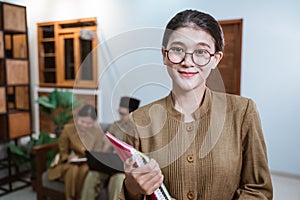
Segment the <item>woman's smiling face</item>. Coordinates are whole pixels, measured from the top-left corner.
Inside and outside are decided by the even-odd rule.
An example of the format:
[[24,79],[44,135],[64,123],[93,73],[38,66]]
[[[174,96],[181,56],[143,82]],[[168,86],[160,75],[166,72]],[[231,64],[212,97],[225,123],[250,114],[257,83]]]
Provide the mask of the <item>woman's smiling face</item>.
[[[206,83],[206,80],[210,73],[211,69],[215,68],[222,57],[222,53],[218,52],[213,56],[211,58],[207,65],[203,66],[199,66],[194,63],[191,54],[186,54],[186,56],[181,63],[175,64],[168,59],[167,54],[163,49],[163,54],[164,64],[168,66],[167,70],[173,82],[173,88],[178,89],[185,91],[189,91],[197,88],[201,86]],[[165,50],[169,50],[171,48],[178,48],[182,49],[185,53],[192,53],[196,50],[202,49],[206,50],[211,54],[215,54],[215,43],[213,38],[210,34],[198,27],[192,26],[188,26],[179,28],[171,34],[169,39],[168,44]]]
[[89,129],[93,127],[95,122],[94,119],[89,116],[78,116],[77,119],[77,128],[78,128],[80,132],[84,133],[88,133]]

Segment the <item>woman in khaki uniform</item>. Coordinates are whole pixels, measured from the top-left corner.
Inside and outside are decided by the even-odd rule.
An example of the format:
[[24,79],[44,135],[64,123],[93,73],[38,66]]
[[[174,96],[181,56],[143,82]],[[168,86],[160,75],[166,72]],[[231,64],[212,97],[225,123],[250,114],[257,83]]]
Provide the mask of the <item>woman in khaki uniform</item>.
[[273,194],[271,178],[268,166],[267,153],[260,121],[259,115],[254,102],[250,99],[243,97],[210,90],[206,85],[206,81],[212,69],[216,69],[223,56],[224,40],[222,29],[216,20],[208,14],[194,10],[185,10],[175,15],[167,24],[162,43],[162,51],[163,62],[166,66],[169,75],[172,80],[172,88],[168,96],[144,106],[138,109],[129,116],[129,120],[135,124],[134,132],[126,136],[126,141],[140,151],[146,153],[153,159],[144,166],[136,167],[134,158],[128,159],[125,164],[125,179],[120,199],[136,200],[145,199],[160,187],[163,182],[172,197],[178,200],[188,199],[193,200],[230,200],[234,199],[245,200],[271,200]]
[[53,180],[58,179],[64,181],[65,185],[65,194],[67,200],[77,199],[81,199],[81,193],[84,180],[89,169],[88,165],[85,161],[85,150],[92,150],[101,151],[108,147],[104,141],[104,135],[101,129],[95,125],[95,123],[97,116],[95,108],[91,105],[85,105],[78,113],[74,124],[70,124],[65,126],[62,134],[59,139],[59,155],[60,157],[58,163],[53,165],[48,171],[48,179]]
[[[119,200],[119,194],[121,190],[125,176],[124,173],[117,173],[112,175],[106,174],[99,171],[94,171],[92,170],[88,172],[86,177],[82,192],[82,200],[92,200],[97,199],[100,193],[104,187],[106,182],[108,181],[108,190],[109,200]],[[115,122],[109,127],[108,132],[112,133],[117,138],[124,141],[126,135],[124,132],[125,130],[128,131],[130,130],[128,122],[128,115],[139,107],[140,100],[130,97],[125,96],[121,98],[118,111],[119,113],[119,120]]]

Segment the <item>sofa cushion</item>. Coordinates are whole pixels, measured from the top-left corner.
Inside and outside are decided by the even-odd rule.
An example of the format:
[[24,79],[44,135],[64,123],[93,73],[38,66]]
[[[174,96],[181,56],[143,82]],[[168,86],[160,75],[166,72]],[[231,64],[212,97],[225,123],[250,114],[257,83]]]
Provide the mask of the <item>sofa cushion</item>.
[[47,171],[45,171],[42,175],[42,183],[43,187],[49,188],[54,190],[59,191],[64,193],[65,191],[65,187],[63,182],[58,180],[50,181],[48,180],[47,175]]

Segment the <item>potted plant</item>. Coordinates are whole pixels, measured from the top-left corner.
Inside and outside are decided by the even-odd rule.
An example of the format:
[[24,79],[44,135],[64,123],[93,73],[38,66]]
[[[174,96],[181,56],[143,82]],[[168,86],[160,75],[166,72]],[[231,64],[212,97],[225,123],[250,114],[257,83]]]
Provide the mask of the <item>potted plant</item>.
[[[33,156],[31,152],[32,147],[43,144],[46,144],[58,141],[59,136],[65,124],[67,124],[73,117],[72,110],[80,105],[82,101],[77,99],[72,92],[68,91],[59,90],[55,89],[55,90],[51,92],[49,96],[43,96],[39,97],[36,101],[40,106],[41,113],[48,115],[56,127],[55,130],[56,138],[51,137],[49,133],[44,131],[40,132],[37,138],[31,137],[27,144],[20,146],[13,143],[8,143],[4,146],[9,149],[11,159],[17,166],[21,166],[28,170],[30,169],[31,173],[31,179],[33,183],[33,188],[35,188],[34,184],[35,176],[35,165],[34,161]],[[48,168],[58,151],[56,150],[54,151],[50,151],[47,155],[46,164]]]
[[46,115],[50,116],[50,117],[52,121],[55,125],[56,126],[55,131],[56,136],[59,137],[62,130],[65,124],[69,123],[69,122],[73,117],[73,115],[72,110],[77,107],[82,103],[82,101],[77,99],[72,92],[68,91],[60,90],[55,89],[55,90],[51,92],[49,96],[43,96],[39,97],[36,101],[40,106],[40,112]]
[[[59,141],[58,140],[58,138],[55,138],[51,137],[49,133],[45,132],[40,132],[40,133],[37,138],[31,137],[27,144],[22,146],[17,145],[13,143],[7,143],[6,142],[5,147],[9,149],[10,155],[10,157],[12,161],[16,166],[23,167],[23,170],[30,170],[31,175],[31,179],[33,188],[35,188],[34,181],[36,177],[35,174],[35,165],[34,161],[33,156],[31,152],[32,147],[43,144],[46,144]],[[53,159],[58,152],[58,150],[52,150],[54,151],[49,151],[47,155],[47,161],[46,166],[49,167]]]

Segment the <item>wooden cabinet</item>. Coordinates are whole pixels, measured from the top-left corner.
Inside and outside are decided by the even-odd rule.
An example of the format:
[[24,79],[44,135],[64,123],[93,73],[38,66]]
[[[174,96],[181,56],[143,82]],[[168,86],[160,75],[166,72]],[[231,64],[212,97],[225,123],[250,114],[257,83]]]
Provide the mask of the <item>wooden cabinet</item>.
[[0,134],[0,141],[7,141],[11,139],[14,139],[31,134],[32,125],[31,124],[32,119],[30,100],[30,78],[28,48],[27,28],[26,19],[26,8],[22,6],[14,5],[6,3],[0,3],[0,80],[0,125],[1,129]]
[[96,48],[98,40],[97,39],[97,31],[96,18],[87,18],[83,19],[40,23],[37,24],[38,34],[39,67],[39,83],[40,87],[60,87],[93,88],[97,88],[97,61]]
[[217,68],[212,71],[207,81],[208,87],[214,90],[224,92],[224,88],[227,93],[236,94],[240,95],[241,70],[241,61],[242,39],[242,19],[232,20],[218,21],[222,27],[224,34],[225,41],[224,56]]
[[26,8],[21,6],[18,6],[10,4],[4,4],[4,3],[0,5],[2,5],[3,19],[1,22],[4,30],[14,31],[25,32],[27,31],[26,16]]

